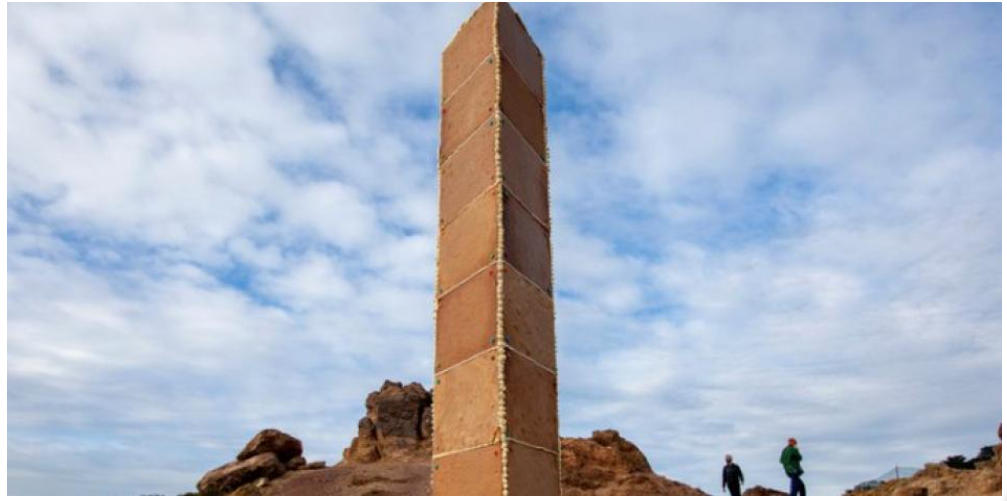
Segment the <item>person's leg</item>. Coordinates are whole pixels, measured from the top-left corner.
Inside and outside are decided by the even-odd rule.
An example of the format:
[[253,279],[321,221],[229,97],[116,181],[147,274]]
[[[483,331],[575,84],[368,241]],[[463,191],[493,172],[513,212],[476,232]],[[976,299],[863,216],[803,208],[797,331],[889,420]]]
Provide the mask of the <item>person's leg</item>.
[[741,492],[740,485],[739,483],[729,483],[728,486],[729,491],[732,497],[733,496],[741,496]]
[[789,496],[798,496],[798,486],[797,482],[799,482],[799,476],[792,474],[788,474],[791,480],[790,485],[790,491]]
[[800,476],[797,476],[797,482],[799,483],[798,488],[799,486],[799,495],[802,496],[807,496],[806,487],[803,481]]

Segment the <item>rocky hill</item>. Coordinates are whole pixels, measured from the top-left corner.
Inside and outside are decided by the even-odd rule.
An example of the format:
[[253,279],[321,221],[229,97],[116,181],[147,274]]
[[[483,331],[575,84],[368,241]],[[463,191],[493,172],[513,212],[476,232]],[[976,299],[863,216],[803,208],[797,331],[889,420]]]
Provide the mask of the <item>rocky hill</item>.
[[[308,463],[302,456],[301,441],[277,430],[265,430],[256,435],[233,461],[209,472],[196,484],[200,494],[261,495],[430,495],[431,413],[431,395],[418,382],[407,385],[386,381],[379,391],[371,393],[366,400],[366,415],[358,422],[358,435],[344,451],[342,461],[330,468],[319,462]],[[564,495],[706,495],[703,491],[655,474],[641,450],[612,430],[594,432],[591,438],[562,438],[562,487]]]
[[855,496],[946,496],[950,495],[961,496],[1002,496],[1002,445],[986,448],[986,453],[970,461],[965,461],[960,457],[949,458],[945,462],[937,464],[929,464],[922,470],[908,478],[888,481],[871,488],[850,490],[845,494]]
[[788,493],[773,489],[758,485],[757,485],[746,490],[742,494],[742,496],[788,496]]

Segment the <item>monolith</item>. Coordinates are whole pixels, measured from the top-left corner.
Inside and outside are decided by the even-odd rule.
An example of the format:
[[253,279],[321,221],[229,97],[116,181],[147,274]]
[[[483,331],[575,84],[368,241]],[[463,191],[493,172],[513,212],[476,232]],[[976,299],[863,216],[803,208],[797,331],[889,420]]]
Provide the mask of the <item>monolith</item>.
[[466,21],[442,54],[441,140],[439,153],[440,205],[436,291],[435,378],[433,404],[434,431],[432,489],[434,495],[560,495],[556,362],[545,105],[544,62],[541,53],[519,17],[507,3],[485,3]]

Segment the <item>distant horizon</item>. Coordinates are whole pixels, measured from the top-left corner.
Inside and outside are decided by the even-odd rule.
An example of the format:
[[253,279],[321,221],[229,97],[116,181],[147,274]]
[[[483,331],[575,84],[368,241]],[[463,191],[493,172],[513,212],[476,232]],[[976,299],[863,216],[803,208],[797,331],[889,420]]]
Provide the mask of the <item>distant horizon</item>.
[[[641,449],[659,474],[718,495],[724,454],[733,454],[751,486],[786,487],[779,456],[788,436],[800,439],[810,495],[836,495],[899,464],[925,464],[993,444],[1002,414],[1002,6],[996,4],[513,4],[546,57],[561,436],[586,437],[594,430],[615,429]],[[441,51],[477,4],[12,4],[8,6],[7,413],[8,495],[188,493],[204,472],[229,460],[259,429],[276,427],[303,440],[307,459],[335,462],[355,434],[365,397],[387,379],[431,387],[433,346],[432,304],[437,225],[437,155]]]

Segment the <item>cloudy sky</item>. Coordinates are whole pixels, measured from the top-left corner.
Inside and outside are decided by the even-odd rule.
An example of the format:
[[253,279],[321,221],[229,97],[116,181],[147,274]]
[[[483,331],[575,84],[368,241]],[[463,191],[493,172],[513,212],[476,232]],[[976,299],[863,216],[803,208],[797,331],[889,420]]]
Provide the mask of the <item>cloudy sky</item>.
[[[722,454],[733,452],[753,485],[786,486],[776,459],[788,435],[801,438],[811,493],[834,494],[896,466],[914,466],[993,443],[1002,405],[1001,6],[990,5],[518,5],[547,59],[558,321],[562,434],[572,437],[614,427],[641,447],[659,472],[718,494]],[[7,299],[7,481],[10,494],[131,494],[188,492],[203,472],[230,459],[259,428],[278,427],[303,439],[309,459],[336,460],[353,435],[366,395],[388,380],[431,382],[440,51],[475,5],[10,5],[8,6]]]

